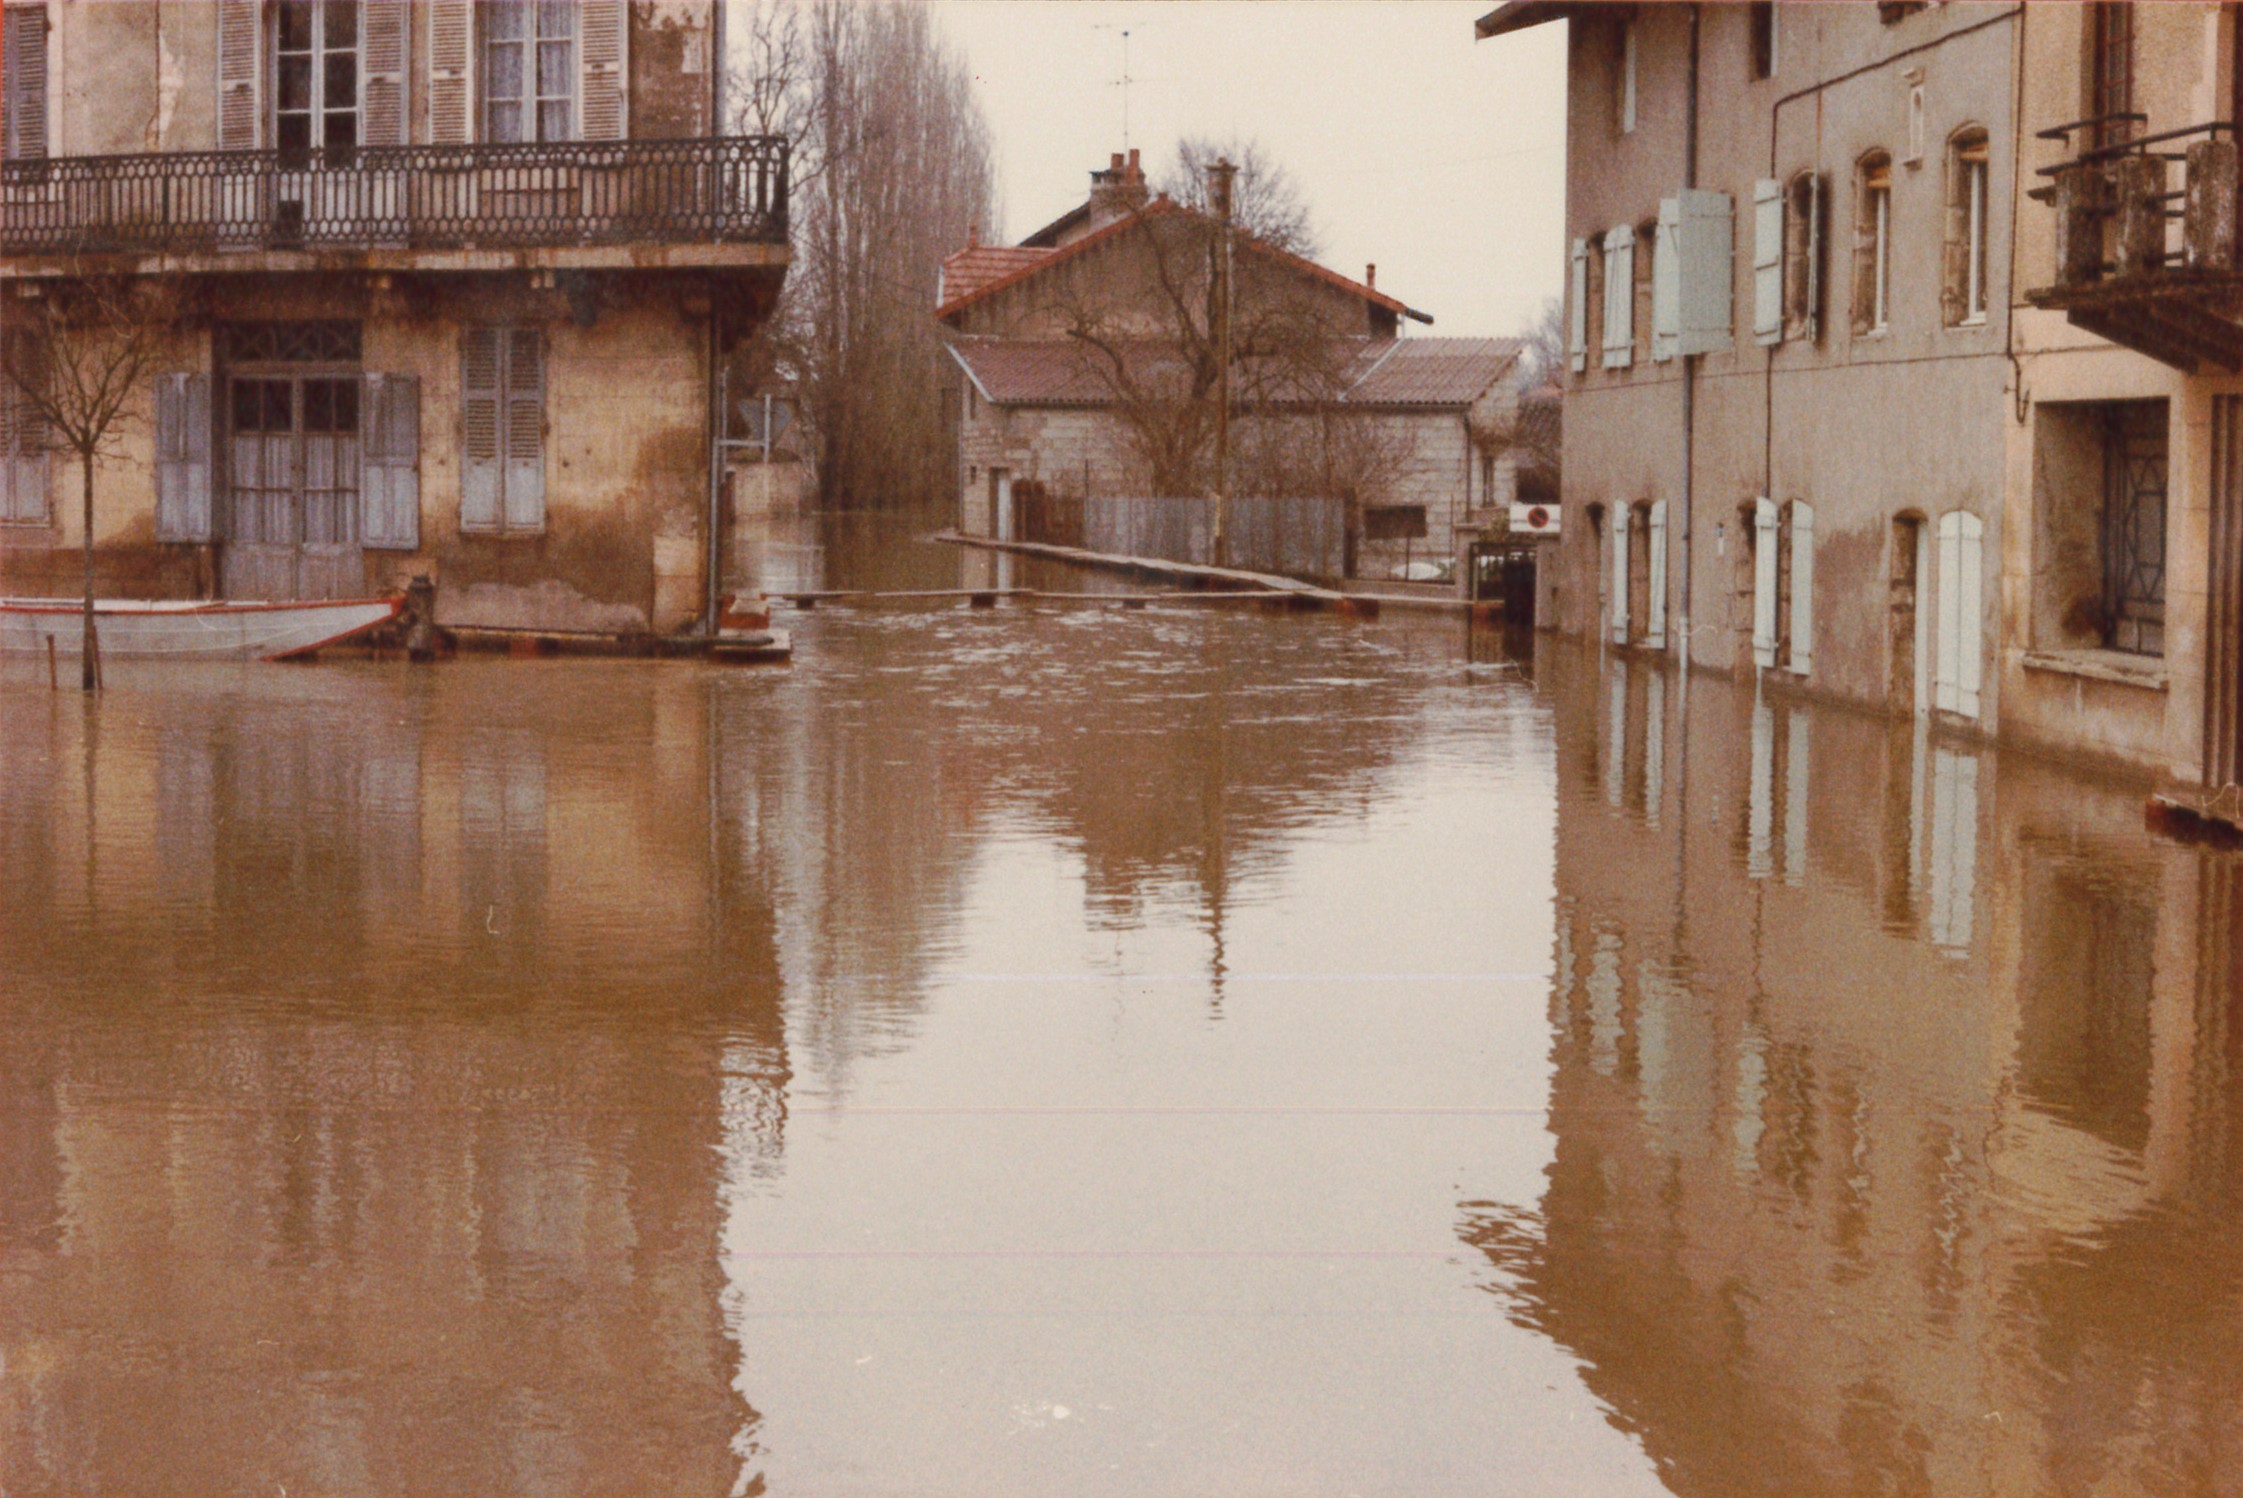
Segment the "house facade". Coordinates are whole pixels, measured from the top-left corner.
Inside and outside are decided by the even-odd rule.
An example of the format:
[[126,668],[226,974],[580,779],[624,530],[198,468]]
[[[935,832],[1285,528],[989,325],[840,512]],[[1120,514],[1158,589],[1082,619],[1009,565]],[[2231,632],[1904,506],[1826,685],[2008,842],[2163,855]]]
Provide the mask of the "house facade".
[[[1210,353],[1203,268],[1213,227],[1202,213],[1149,193],[1134,151],[1095,172],[1086,202],[1013,246],[970,245],[945,260],[939,308],[960,371],[960,526],[967,534],[1019,540],[1029,503],[1190,492],[1211,486],[1209,405],[1175,393]],[[1348,570],[1369,578],[1448,569],[1471,538],[1505,523],[1516,490],[1514,340],[1400,337],[1403,320],[1431,320],[1375,286],[1375,266],[1359,282],[1241,233],[1237,241],[1238,350],[1234,356],[1230,479],[1233,490],[1346,500]],[[1159,447],[1197,447],[1197,458],[1160,473]]]
[[2232,131],[2242,30],[2234,6],[1783,5],[1583,6],[1520,3],[1482,18],[1482,37],[1562,18],[1569,22],[1567,501],[1574,515],[1546,621],[1619,647],[2129,768],[2203,801],[2233,800],[2238,750],[2243,484],[2228,428],[2243,344],[2215,304],[2236,277]]
[[[175,299],[172,339],[132,396],[94,478],[96,587],[106,595],[277,599],[370,596],[430,577],[444,625],[642,633],[686,629],[706,615],[723,551],[719,373],[728,353],[766,314],[787,267],[785,145],[720,133],[723,7],[714,0],[431,0],[125,0],[99,4],[5,4],[5,166],[0,168],[0,315],[96,279],[160,278]],[[74,592],[82,540],[75,461],[41,449],[39,424],[11,387],[0,422],[12,450],[0,520],[0,588],[16,594]]]

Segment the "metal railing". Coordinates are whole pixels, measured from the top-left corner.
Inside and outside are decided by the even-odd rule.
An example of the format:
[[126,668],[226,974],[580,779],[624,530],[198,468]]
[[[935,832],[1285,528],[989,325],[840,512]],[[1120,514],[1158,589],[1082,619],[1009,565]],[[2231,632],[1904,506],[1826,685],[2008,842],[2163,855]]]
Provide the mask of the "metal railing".
[[157,153],[12,161],[0,166],[0,254],[192,253],[205,251],[525,248],[594,245],[785,242],[788,224],[788,146],[782,137],[755,136],[503,145],[426,145],[337,149]]
[[[2132,282],[2173,273],[2227,273],[2238,269],[2238,148],[2235,122],[2211,121],[2095,146],[2038,173],[2051,181],[2030,195],[2053,206],[2056,216],[2056,290],[2071,292],[2115,280]],[[2113,124],[2132,125],[2146,122],[2144,115],[2126,114],[2072,122],[2039,133],[2039,138],[2069,142],[2074,132],[2087,131],[2090,139]],[[2170,187],[2171,166],[2180,164],[2182,186]]]

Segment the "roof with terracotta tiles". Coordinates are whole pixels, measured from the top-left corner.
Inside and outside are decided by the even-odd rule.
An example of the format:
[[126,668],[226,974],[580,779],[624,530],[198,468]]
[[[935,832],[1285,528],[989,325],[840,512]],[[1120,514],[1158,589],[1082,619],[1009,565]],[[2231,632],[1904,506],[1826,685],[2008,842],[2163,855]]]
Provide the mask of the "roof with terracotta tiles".
[[1052,255],[1054,251],[1043,248],[1008,246],[972,245],[949,256],[943,261],[938,300],[943,304],[970,299],[980,290]]
[[[1056,250],[1014,245],[1001,252],[1019,257],[999,274],[981,275],[983,266],[996,271],[998,261],[977,258],[968,267],[970,286],[953,282],[950,267],[964,257],[987,257],[995,247],[969,247],[946,260],[937,316],[947,319],[972,304],[1112,240],[1145,219],[1180,215],[1196,217],[1202,216],[1163,194],[1137,213],[1113,221]],[[1392,313],[1430,322],[1430,318],[1392,297],[1309,260],[1240,233],[1238,247],[1325,282]]]
[[[1508,373],[1521,345],[1512,339],[1345,340],[1333,353],[1342,404],[1381,408],[1468,408]],[[950,348],[985,399],[997,405],[1098,407],[1114,400],[1106,357],[1076,339],[962,338]],[[1271,369],[1247,369],[1242,384],[1263,387],[1259,400],[1317,405],[1321,401],[1301,383]],[[1175,360],[1174,345],[1149,340],[1125,345],[1121,351],[1135,381],[1156,375],[1161,362]]]

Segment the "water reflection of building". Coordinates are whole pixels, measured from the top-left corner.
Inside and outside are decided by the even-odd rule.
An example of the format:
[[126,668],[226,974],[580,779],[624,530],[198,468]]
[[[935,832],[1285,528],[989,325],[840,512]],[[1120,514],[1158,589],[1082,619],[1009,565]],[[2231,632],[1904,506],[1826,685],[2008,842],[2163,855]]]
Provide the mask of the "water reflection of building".
[[769,891],[698,790],[726,756],[696,679],[680,673],[653,691],[544,693],[490,665],[478,690],[444,690],[394,671],[229,672],[132,700],[128,683],[96,712],[60,698],[15,694],[0,757],[0,859],[8,868],[0,1089],[0,1471],[9,1487],[71,1491],[733,1491],[758,1416],[733,1390],[738,1360],[724,1317],[720,1232],[727,1165],[777,1156],[787,1071]]
[[1558,956],[1552,1003],[1556,1156],[1538,1209],[1466,1203],[1464,1235],[1488,1252],[1515,1315],[1577,1353],[1588,1381],[1681,1493],[2221,1490],[2243,1480],[2243,1316],[2214,1294],[2243,1264],[2242,1180],[2236,874],[2218,855],[2154,845],[2140,834],[2138,805],[2049,769],[1936,742],[1876,720],[1764,702],[1627,666],[1598,673],[1585,662],[1554,685],[1559,727]]

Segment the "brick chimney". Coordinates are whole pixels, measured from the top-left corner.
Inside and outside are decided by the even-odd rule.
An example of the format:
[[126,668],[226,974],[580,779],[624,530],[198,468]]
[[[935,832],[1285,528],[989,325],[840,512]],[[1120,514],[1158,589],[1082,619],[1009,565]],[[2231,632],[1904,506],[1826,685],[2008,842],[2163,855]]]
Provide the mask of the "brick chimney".
[[1125,154],[1112,152],[1108,168],[1092,170],[1090,198],[1090,228],[1095,229],[1116,220],[1145,205],[1149,196],[1137,149],[1132,148]]
[[1376,263],[1367,263],[1364,283],[1366,287],[1375,289],[1376,281]]

